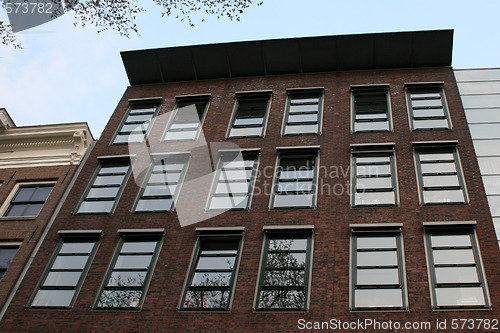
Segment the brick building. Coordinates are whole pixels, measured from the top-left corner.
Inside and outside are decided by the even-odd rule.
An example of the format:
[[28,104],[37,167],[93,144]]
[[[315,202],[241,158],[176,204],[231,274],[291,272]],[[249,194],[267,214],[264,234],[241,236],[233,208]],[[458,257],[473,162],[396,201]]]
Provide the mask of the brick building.
[[54,213],[80,162],[93,140],[92,135],[86,123],[79,123],[17,127],[5,108],[0,110],[0,271],[0,307],[2,307],[14,288],[16,283],[23,273],[23,269],[28,262],[40,238]]
[[130,83],[97,144],[91,152],[33,262],[0,323],[1,330],[78,331],[292,331],[312,328],[379,331],[413,328],[425,331],[461,329],[460,319],[472,319],[471,331],[497,327],[499,294],[499,250],[483,184],[451,63],[453,31],[432,31],[301,38],[194,46],[123,52],[122,57]]

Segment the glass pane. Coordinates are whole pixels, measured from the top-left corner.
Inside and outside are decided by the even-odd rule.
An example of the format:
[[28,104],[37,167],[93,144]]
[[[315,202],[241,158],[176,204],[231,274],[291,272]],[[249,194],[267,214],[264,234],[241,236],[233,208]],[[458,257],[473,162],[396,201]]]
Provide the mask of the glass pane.
[[403,303],[402,298],[402,293],[401,289],[362,289],[358,290],[355,290],[355,307],[359,308],[372,307],[402,307]]
[[228,197],[212,197],[212,199],[210,205],[210,209],[246,209],[248,204],[248,196],[240,196],[232,197],[226,196]]
[[229,301],[229,292],[221,290],[199,290],[201,291],[193,290],[188,290],[184,302],[184,308],[207,308],[224,309],[228,307]]
[[191,282],[191,286],[229,286],[232,274],[233,273],[227,272],[200,272],[194,274],[193,281]]
[[112,209],[115,202],[114,200],[112,201],[88,201],[82,202],[82,203],[79,208],[78,213],[110,213]]
[[16,216],[26,216],[25,211],[28,206],[28,204],[20,204],[12,205],[11,203],[11,205],[4,215],[8,217],[11,216],[15,217]]
[[160,183],[164,184],[169,183],[178,183],[180,179],[181,173],[153,173],[155,174],[151,174],[149,180],[148,179],[148,184],[155,183]]
[[379,155],[373,156],[374,155],[370,156],[368,154],[364,154],[362,155],[356,155],[356,163],[359,164],[363,164],[380,163],[384,163],[389,164],[391,160],[390,156],[377,156]]
[[294,268],[305,267],[306,253],[288,253],[268,253],[267,264],[266,266],[269,268]]
[[165,135],[165,139],[166,141],[185,140],[195,140],[197,132],[197,130],[190,130],[188,131],[167,131]]
[[39,203],[41,204],[31,204],[27,205],[26,209],[24,212],[23,216],[37,216],[41,210],[43,206],[43,204]]
[[170,211],[172,208],[173,203],[173,199],[169,198],[165,198],[167,199],[151,199],[145,200],[143,199],[139,200],[137,205],[135,211]]
[[105,188],[91,188],[87,195],[87,198],[115,198],[118,194],[120,187],[107,187]]
[[235,170],[221,170],[219,178],[221,180],[247,180],[251,178],[252,174],[252,169],[244,169],[246,170],[241,169],[237,169]]
[[318,105],[302,105],[298,104],[300,105],[291,105],[289,111],[290,114],[305,112],[318,112]]
[[[428,107],[442,107],[442,103],[439,95],[437,94],[432,98],[434,99],[425,99],[419,100],[413,99],[415,97],[420,97],[420,96],[412,94],[412,101],[411,100],[412,106],[415,108]],[[434,98],[438,97],[437,98],[437,99]]]
[[147,130],[149,126],[149,122],[147,123],[137,124],[123,125],[120,131],[122,134],[131,133],[145,133]]
[[142,291],[138,290],[104,290],[101,294],[97,306],[100,307],[109,307],[113,308],[126,307],[130,307],[134,308],[138,307],[142,296]]
[[[500,140],[473,140],[475,151],[477,156],[500,156]],[[500,138],[500,134],[499,132],[499,136]]]
[[384,177],[382,178],[358,178],[356,184],[356,189],[357,191],[361,191],[369,189],[386,189],[391,188],[393,187],[392,182],[392,178],[390,177]]
[[153,116],[152,114],[139,115],[137,114],[131,114],[126,118],[125,122],[130,124],[131,123],[142,123],[151,120]]
[[485,305],[485,301],[483,291],[481,287],[471,287],[469,288],[436,288],[436,302],[438,306],[478,306]]
[[117,185],[117,186],[121,185],[125,177],[125,175],[117,175],[111,176],[112,175],[108,175],[104,176],[97,176],[94,182],[94,185],[98,186],[105,185]]
[[92,250],[95,243],[91,242],[65,242],[59,251],[59,253],[91,253]]
[[296,179],[310,179],[314,178],[314,170],[307,170],[304,168],[300,168],[302,169],[298,169],[291,171],[280,170],[279,173],[279,179],[281,180]]
[[357,269],[357,279],[356,283],[359,285],[379,285],[390,284],[395,285],[399,284],[399,273],[397,268],[392,269]]
[[318,120],[318,114],[301,114],[297,115],[289,115],[288,120],[289,123],[311,122],[317,122]]
[[478,283],[479,279],[477,274],[476,267],[435,267],[436,283]]
[[33,306],[46,307],[68,307],[70,304],[75,292],[74,290],[39,290],[36,295],[31,305]]
[[474,258],[472,249],[452,249],[450,250],[433,250],[434,265],[435,264],[475,264],[475,260]]
[[435,203],[440,203],[444,204],[449,203],[461,203],[465,202],[464,192],[460,189],[458,190],[451,190],[427,191],[423,191],[423,198],[424,204]]
[[471,240],[469,235],[432,235],[431,238],[431,245],[434,247],[442,247],[463,246],[471,246]]
[[438,128],[448,128],[449,126],[448,121],[445,119],[437,119],[433,120],[413,120],[413,125],[415,129],[419,129]]
[[178,185],[167,185],[161,184],[155,185],[157,184],[153,185],[147,185],[145,189],[142,196],[144,197],[155,196],[173,196],[175,193],[177,186]]
[[282,182],[278,183],[278,191],[281,192],[310,192],[313,188],[313,182],[311,181],[294,181],[292,182]]
[[42,286],[55,286],[76,287],[82,272],[49,272]]
[[[413,110],[413,115],[415,118],[424,117],[444,117],[445,115],[444,110],[441,108],[437,109],[419,109]],[[422,121],[425,121],[423,118]]]
[[57,257],[52,266],[52,269],[83,269],[87,263],[88,257],[87,255],[81,255],[76,256],[74,255],[72,256],[57,256]]
[[355,205],[395,205],[396,201],[395,192],[366,192],[364,193],[356,193],[355,198]]
[[262,136],[263,128],[264,127],[250,127],[246,128],[231,128],[229,136],[231,137],[248,136]]
[[129,113],[131,114],[142,113],[151,113],[151,114],[155,113],[156,109],[156,107],[150,107],[135,105],[130,111]]
[[42,187],[38,187],[33,196],[31,200],[34,201],[44,201],[47,199],[51,192],[53,188],[53,186],[46,186]]
[[319,125],[317,124],[314,124],[310,125],[295,125],[293,126],[287,125],[285,129],[285,134],[309,134],[307,133],[315,134],[319,132]]
[[319,97],[313,97],[297,96],[299,97],[293,96],[291,99],[291,104],[318,104],[319,102]]
[[281,270],[279,271],[266,271],[264,275],[264,279],[263,284],[265,286],[305,286],[305,270]]
[[423,186],[426,187],[439,187],[454,186],[458,186],[460,185],[459,180],[457,175],[440,175],[438,176],[424,176],[423,179]]
[[499,138],[500,136],[500,123],[494,123],[492,124],[469,124],[469,127],[471,135],[473,139],[492,139]]
[[465,110],[467,118],[468,123],[472,123],[471,124],[475,123],[496,122],[500,122],[500,108],[496,108],[494,109],[475,109]]
[[19,248],[0,248],[0,269],[7,269],[12,261],[18,249]]
[[208,240],[203,242],[201,254],[231,254],[236,255],[238,250],[239,242],[238,240],[216,241],[208,241]]
[[359,176],[366,176],[387,175],[391,175],[391,167],[388,163],[387,165],[361,165],[356,166],[356,175]]
[[232,126],[257,126],[259,127],[263,125],[264,119],[265,118],[257,117],[253,117],[251,118],[238,118],[234,120],[234,125]]
[[200,257],[196,267],[196,269],[211,269],[215,270],[228,269],[232,269],[234,265],[235,261],[235,256],[230,256],[232,257]]
[[147,272],[113,272],[110,277],[109,282],[108,280],[107,286],[125,287],[130,287],[134,286],[137,287],[141,287],[144,283]]
[[422,173],[440,173],[455,172],[457,171],[456,166],[454,162],[450,163],[421,163],[421,167]]
[[376,252],[372,251],[369,252],[357,252],[357,266],[386,266],[391,265],[389,266],[395,265],[394,266],[398,265],[397,258],[397,251],[378,251]]
[[500,95],[472,95],[468,96],[461,96],[464,108],[494,108],[500,106]]
[[148,269],[152,259],[152,255],[120,255],[117,260],[115,265],[115,269]]
[[217,184],[216,188],[215,193],[220,194],[227,194],[231,193],[236,194],[247,194],[249,191],[249,183],[247,182],[237,182],[235,183],[221,183]]
[[306,250],[307,246],[307,239],[270,239],[269,246],[269,250],[272,251],[280,250],[284,251],[291,250]]
[[26,201],[30,201],[30,200],[34,193],[36,189],[36,187],[20,187],[17,193],[13,199],[12,202]]
[[142,142],[144,139],[145,135],[142,133],[138,134],[123,134],[125,135],[120,134],[116,136],[113,142],[114,143],[118,144],[125,143],[133,143]]
[[305,291],[299,290],[262,290],[260,294],[259,308],[280,308],[293,309],[295,308],[300,309],[305,307],[305,303],[306,299]]
[[479,157],[478,160],[481,172],[482,175],[495,174],[500,174],[500,157]]
[[284,195],[280,195],[276,194],[274,197],[274,207],[313,207],[313,194],[304,194],[290,195],[292,194]]
[[395,249],[396,247],[396,237],[388,237],[384,236],[378,237],[364,237],[358,236],[356,239],[358,249],[378,248],[382,249],[387,248]]
[[153,172],[173,171],[177,171],[180,172],[184,169],[185,163],[180,162],[178,163],[171,163],[166,159],[164,159],[164,164],[160,163],[155,164],[153,168]]
[[111,166],[103,167],[102,167],[99,172],[99,175],[108,174],[126,174],[128,171],[130,167],[128,166],[119,166],[115,167]]
[[381,122],[356,122],[355,127],[355,131],[388,131],[389,129],[389,125],[388,121],[385,121]]
[[419,157],[421,161],[453,161],[454,159],[454,154],[450,152],[451,153],[419,153]]
[[142,242],[124,242],[121,249],[120,253],[141,252],[151,253],[154,252],[157,244],[157,242],[153,241],[146,241]]
[[196,121],[194,122],[186,122],[174,124],[171,125],[169,129],[170,130],[173,132],[174,132],[174,130],[182,129],[186,129],[195,130],[200,126],[200,123]]

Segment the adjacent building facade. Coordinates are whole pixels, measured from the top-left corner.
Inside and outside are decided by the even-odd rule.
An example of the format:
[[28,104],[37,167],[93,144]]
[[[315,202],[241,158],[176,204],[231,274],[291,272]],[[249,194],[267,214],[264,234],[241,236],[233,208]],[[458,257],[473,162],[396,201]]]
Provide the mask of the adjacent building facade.
[[498,327],[499,287],[499,251],[488,203],[461,99],[451,64],[452,30],[305,38],[193,46],[125,52],[121,55],[131,83],[76,179],[25,277],[0,321],[1,330],[84,331],[291,331],[317,328],[374,331],[414,329],[427,330],[458,330],[456,318],[471,319],[474,331]]
[[0,307],[2,307],[13,291],[18,280],[22,276],[24,267],[30,262],[30,258],[41,236],[44,232],[79,164],[93,140],[92,135],[86,123],[65,124],[17,127],[5,109],[0,109],[0,203],[0,271]]

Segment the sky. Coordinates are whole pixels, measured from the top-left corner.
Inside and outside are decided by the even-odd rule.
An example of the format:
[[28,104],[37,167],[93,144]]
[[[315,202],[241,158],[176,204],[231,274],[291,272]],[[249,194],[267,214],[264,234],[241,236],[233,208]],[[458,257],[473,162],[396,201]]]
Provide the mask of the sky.
[[[146,8],[147,12],[139,14],[136,21],[140,34],[132,34],[129,38],[123,37],[114,31],[97,32],[96,27],[88,26],[82,28],[73,26],[75,20],[71,12],[45,24],[17,33],[15,38],[22,43],[23,49],[16,49],[0,44],[0,107],[6,108],[17,126],[24,126],[87,121],[94,136],[98,138],[129,84],[120,56],[120,51],[225,42],[315,36],[443,29],[454,29],[453,56],[452,65],[455,69],[500,67],[500,0],[422,0],[416,1],[394,0],[262,0],[264,4],[246,9],[241,16],[241,21],[231,21],[225,18],[205,17],[205,22],[200,22],[201,16],[195,15],[195,28],[173,17],[162,17],[160,9],[150,0],[139,0],[139,4]],[[0,7],[0,20],[7,20],[6,11]]]

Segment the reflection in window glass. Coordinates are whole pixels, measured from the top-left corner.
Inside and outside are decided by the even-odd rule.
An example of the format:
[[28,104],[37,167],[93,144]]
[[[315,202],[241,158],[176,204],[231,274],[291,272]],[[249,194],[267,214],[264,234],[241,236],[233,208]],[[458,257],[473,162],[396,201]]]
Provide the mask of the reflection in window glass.
[[130,168],[130,161],[126,160],[121,162],[116,161],[102,162],[96,176],[90,186],[78,209],[78,213],[85,214],[94,214],[111,213],[116,202],[117,197],[123,187]]
[[401,238],[400,233],[353,232],[352,237],[353,246],[352,267],[353,286],[351,298],[354,309],[380,309],[384,308],[401,309],[406,307],[404,275]]
[[9,217],[34,216],[38,215],[54,186],[52,185],[21,185],[12,200],[4,215],[4,216]]
[[204,96],[200,97],[190,97],[180,98],[177,102],[175,109],[165,132],[163,140],[166,141],[177,141],[196,140],[199,132],[200,132],[209,101],[209,97]]
[[70,307],[75,297],[76,291],[83,281],[82,277],[88,268],[90,259],[93,255],[96,249],[97,237],[91,237],[85,238],[69,237],[67,239],[63,239],[58,251],[31,302],[31,307],[48,307],[65,308]]
[[308,281],[310,272],[311,234],[273,234],[271,233],[266,235],[264,257],[262,261],[261,275],[259,281],[256,304],[256,309],[261,310],[303,310],[307,308],[308,286]]
[[426,237],[428,260],[430,268],[432,287],[435,308],[462,308],[466,307],[479,308],[488,307],[485,284],[481,272],[480,262],[476,258],[480,255],[476,243],[474,229],[470,228],[455,229],[438,229],[428,228],[426,231]]
[[353,179],[353,206],[372,206],[397,205],[396,179],[394,170],[394,154],[391,152],[387,153],[353,153],[353,170],[354,174]]
[[390,120],[388,100],[387,96],[388,92],[386,89],[372,90],[360,90],[353,90],[353,103],[354,111],[353,109],[354,132],[366,132],[389,131],[391,130],[391,124]]
[[279,159],[278,166],[276,171],[274,188],[272,200],[272,208],[313,208],[315,203],[317,173],[316,169],[316,154],[305,154],[295,155],[281,153],[278,158]]
[[97,300],[96,308],[104,308],[108,309],[117,308],[139,308],[143,301],[146,288],[151,275],[154,264],[155,257],[158,251],[159,243],[161,239],[161,235],[151,235],[149,236],[135,237],[129,236],[123,237],[105,281],[106,281]]
[[464,183],[458,163],[458,155],[454,147],[449,148],[421,149],[416,150],[417,165],[420,181],[419,181],[422,204],[457,204],[466,202]]
[[263,135],[270,95],[264,95],[257,93],[255,94],[244,95],[238,96],[236,108],[232,121],[228,136],[229,137],[261,137]]
[[228,153],[221,156],[215,177],[210,200],[209,201],[209,208],[214,210],[219,209],[227,210],[236,209],[248,209],[249,203],[249,199],[251,194],[257,166],[258,153],[243,152],[242,156],[236,153]]
[[322,99],[323,95],[322,92],[291,92],[288,97],[285,118],[285,125],[283,135],[319,134],[320,129],[320,121],[322,105]]
[[407,88],[407,94],[413,130],[438,129],[447,129],[451,128],[451,125],[442,87],[437,86],[433,87],[411,87]]
[[235,274],[237,267],[238,257],[240,250],[241,237],[223,237],[212,238],[206,237],[200,237],[198,241],[196,258],[192,265],[188,280],[188,284],[184,292],[181,308],[185,310],[229,310],[230,297],[233,291]]

